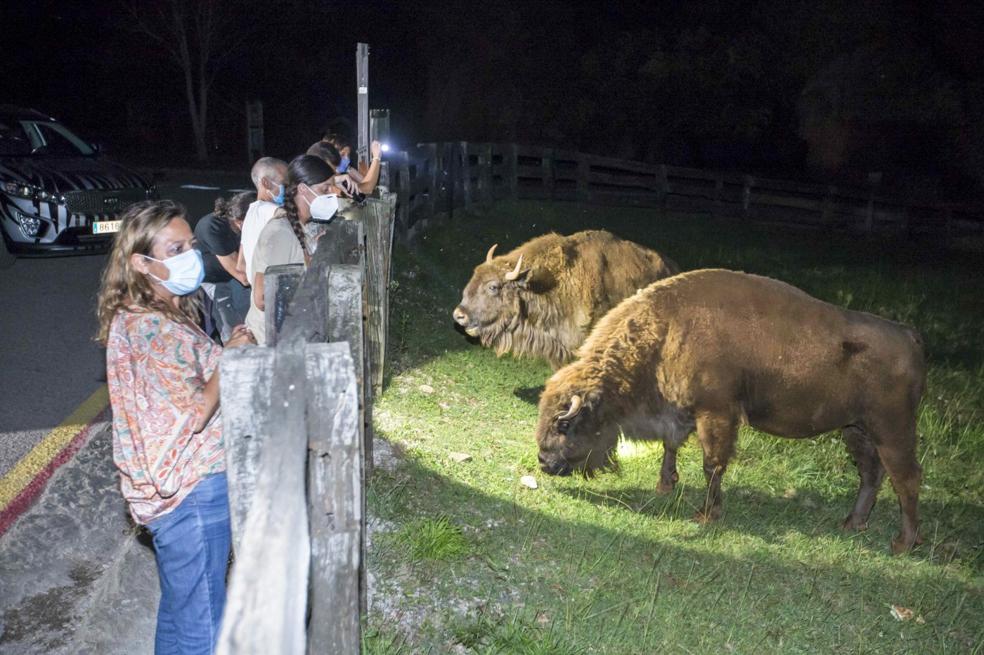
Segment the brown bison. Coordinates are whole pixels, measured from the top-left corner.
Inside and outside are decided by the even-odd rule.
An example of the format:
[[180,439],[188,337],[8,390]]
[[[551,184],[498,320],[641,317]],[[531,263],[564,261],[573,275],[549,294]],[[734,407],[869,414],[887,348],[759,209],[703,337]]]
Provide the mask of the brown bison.
[[702,450],[708,494],[697,520],[714,520],[721,514],[721,479],[733,453],[740,423],[786,438],[806,438],[839,428],[860,473],[860,487],[854,507],[842,526],[846,529],[864,529],[886,470],[890,477],[901,507],[902,529],[892,543],[893,552],[904,552],[920,541],[916,508],[922,471],[916,459],[916,416],[926,377],[921,338],[915,330],[870,314],[847,310],[818,300],[793,287],[773,279],[725,270],[698,270],[655,283],[621,303],[599,322],[580,350],[580,359],[552,375],[540,400],[537,439],[541,467],[546,473],[564,475],[578,469],[586,474],[611,464],[620,431],[633,439],[663,439],[665,452],[659,489],[668,492],[676,480],[676,450],[695,428]]
[[574,351],[581,345],[595,323],[620,301],[653,282],[675,274],[680,270],[675,263],[657,253],[603,231],[583,231],[565,237],[554,233],[534,238],[505,255],[494,257],[495,244],[489,249],[485,262],[476,267],[453,314],[454,319],[470,336],[478,337],[483,345],[494,348],[499,355],[511,352],[516,356],[539,357],[548,360],[555,369],[572,360]]

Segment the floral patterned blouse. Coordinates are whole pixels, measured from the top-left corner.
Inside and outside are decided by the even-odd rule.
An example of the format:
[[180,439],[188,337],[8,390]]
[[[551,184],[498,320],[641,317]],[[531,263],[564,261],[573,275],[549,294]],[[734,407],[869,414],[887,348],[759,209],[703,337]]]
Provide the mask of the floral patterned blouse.
[[112,321],[107,342],[107,381],[113,416],[113,457],[121,475],[121,489],[136,523],[145,524],[177,507],[203,477],[226,470],[220,409],[216,412],[203,431],[197,434],[192,433],[204,405],[203,388],[218,364],[222,349],[197,328],[176,322],[159,313],[121,310]]

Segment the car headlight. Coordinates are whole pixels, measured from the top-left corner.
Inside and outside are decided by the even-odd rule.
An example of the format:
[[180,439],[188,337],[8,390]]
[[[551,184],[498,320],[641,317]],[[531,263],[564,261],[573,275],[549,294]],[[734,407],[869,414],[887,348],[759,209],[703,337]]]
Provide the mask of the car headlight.
[[26,214],[18,210],[14,210],[14,219],[19,225],[21,231],[26,237],[31,238],[38,237],[42,231],[42,220],[38,217]]
[[55,202],[61,204],[65,203],[65,196],[42,188],[32,184],[8,181],[0,183],[0,187],[7,194],[17,197],[29,199],[36,199],[45,202]]

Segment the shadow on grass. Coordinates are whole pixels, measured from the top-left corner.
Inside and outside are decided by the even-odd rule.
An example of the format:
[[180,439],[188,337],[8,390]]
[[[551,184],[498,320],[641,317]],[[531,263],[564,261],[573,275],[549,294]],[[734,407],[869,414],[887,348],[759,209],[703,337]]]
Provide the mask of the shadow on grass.
[[[757,489],[728,485],[726,478],[722,488],[724,496],[723,516],[708,529],[759,538],[768,543],[786,543],[791,533],[812,537],[821,536],[849,541],[857,538],[858,532],[842,530],[840,526],[853,506],[855,495],[847,492],[833,496],[802,489],[789,497],[764,493]],[[912,556],[946,564],[958,558],[978,573],[984,572],[981,546],[984,542],[984,507],[971,503],[922,499],[919,505],[921,528],[926,543],[916,548]],[[702,505],[705,497],[705,488],[679,485],[671,494],[657,495],[655,487],[608,488],[596,482],[590,486],[558,490],[573,499],[658,519],[689,520]],[[901,521],[896,496],[890,489],[880,498],[872,512],[864,540],[876,551],[880,548],[888,554],[890,538],[900,529]]]
[[[671,521],[684,509],[666,511],[668,521],[652,521],[674,497],[652,502],[653,493],[642,489],[612,491],[611,497],[545,484],[537,491],[520,488],[513,479],[497,488],[486,483],[465,484],[408,458],[391,471],[377,470],[369,485],[369,513],[398,527],[419,518],[442,516],[460,525],[470,544],[464,561],[410,561],[404,548],[376,533],[368,565],[379,585],[369,615],[369,633],[380,643],[406,643],[406,652],[457,652],[454,636],[461,625],[476,625],[476,616],[523,616],[524,629],[541,641],[561,639],[543,654],[582,652],[576,645],[590,644],[599,653],[713,652],[855,652],[861,642],[868,653],[966,652],[980,643],[984,599],[978,586],[950,568],[954,556],[927,561],[925,554],[933,535],[927,535],[927,546],[911,557],[893,558],[886,554],[891,522],[879,511],[877,540],[844,536],[846,547],[816,537],[823,534],[840,539],[837,524],[852,499],[806,496],[817,508],[739,488],[729,490],[727,515],[719,525],[702,528]],[[926,503],[924,511],[964,525],[982,521],[980,507]],[[887,610],[892,603],[913,609],[923,622],[900,625]],[[493,652],[505,652],[492,628],[488,634],[470,637]],[[698,490],[681,490],[677,506],[698,502]],[[640,519],[617,522],[610,510],[638,513]],[[748,543],[741,535],[759,535],[767,544]],[[804,538],[788,540],[789,532],[801,533]]]
[[522,387],[514,389],[513,395],[526,403],[537,406],[543,391],[544,391],[544,384],[536,387]]

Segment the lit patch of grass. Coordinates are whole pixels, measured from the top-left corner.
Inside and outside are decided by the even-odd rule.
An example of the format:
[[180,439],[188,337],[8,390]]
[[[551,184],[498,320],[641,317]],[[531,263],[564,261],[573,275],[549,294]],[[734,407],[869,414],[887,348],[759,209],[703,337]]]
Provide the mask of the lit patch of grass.
[[445,515],[435,519],[418,519],[408,524],[395,535],[395,539],[407,549],[412,560],[451,560],[461,558],[469,552],[469,545],[460,527],[451,523]]

